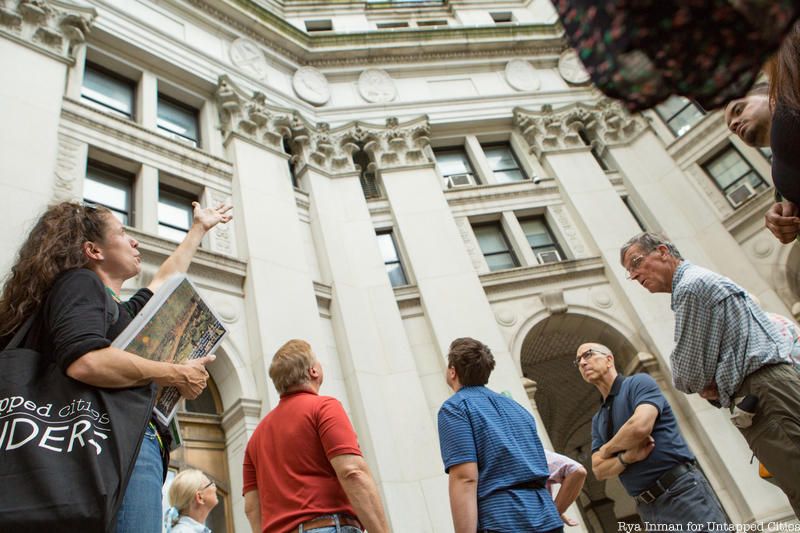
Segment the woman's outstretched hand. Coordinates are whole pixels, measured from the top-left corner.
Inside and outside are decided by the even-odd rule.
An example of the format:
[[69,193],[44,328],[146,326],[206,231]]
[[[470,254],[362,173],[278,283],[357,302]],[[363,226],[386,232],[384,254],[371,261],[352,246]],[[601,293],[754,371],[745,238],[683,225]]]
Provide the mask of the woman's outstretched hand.
[[193,220],[194,224],[200,224],[204,231],[208,231],[219,223],[226,223],[232,219],[232,214],[229,213],[233,206],[227,203],[218,205],[215,207],[208,207],[204,208],[197,202],[191,202],[194,209],[193,214]]

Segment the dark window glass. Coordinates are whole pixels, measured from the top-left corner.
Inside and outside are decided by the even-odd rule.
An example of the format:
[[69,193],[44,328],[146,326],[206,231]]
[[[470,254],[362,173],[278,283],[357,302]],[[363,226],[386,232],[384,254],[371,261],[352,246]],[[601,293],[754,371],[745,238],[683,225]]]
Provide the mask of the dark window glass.
[[180,242],[184,238],[191,226],[193,218],[193,211],[192,202],[198,199],[182,191],[163,186],[159,188],[158,221],[158,232],[161,237]]
[[377,234],[378,242],[384,262],[386,270],[392,286],[395,287],[408,284],[396,247],[392,232],[383,232]]
[[86,63],[83,84],[81,91],[81,99],[94,106],[129,119],[133,119],[135,83],[110,71],[91,63]]
[[513,22],[513,16],[512,12],[494,12],[490,14],[493,20],[497,24],[502,24],[509,23]]
[[725,195],[731,205],[736,208],[743,204],[747,200],[755,196],[757,192],[767,188],[768,184],[761,177],[750,165],[746,159],[733,147],[729,146],[712,159],[703,165],[706,172]]
[[87,172],[83,190],[83,197],[86,202],[103,206],[107,208],[125,225],[132,225],[131,212],[133,175],[106,165],[90,160],[87,165]]
[[477,181],[475,178],[473,170],[466,152],[463,148],[448,148],[434,150],[436,161],[448,188],[474,185]]
[[521,220],[520,224],[531,248],[536,256],[539,263],[545,263],[558,262],[564,259],[564,255],[543,217],[535,217]]
[[704,110],[692,101],[684,97],[673,95],[665,101],[658,105],[655,109],[658,114],[667,125],[676,137],[680,137],[690,130],[694,125],[702,119],[705,114]]
[[501,145],[483,146],[483,151],[491,169],[498,183],[506,183],[525,180],[526,177],[513,152],[510,145],[506,143]]
[[159,129],[170,134],[174,138],[184,141],[194,146],[199,145],[198,122],[198,115],[197,110],[169,98],[159,93],[158,98],[158,114],[157,125]]
[[355,164],[360,170],[360,175],[359,177],[362,191],[366,199],[373,199],[382,197],[380,188],[377,182],[377,177],[373,168],[371,168],[371,162],[367,153],[363,150],[359,150],[353,153],[353,160]]
[[473,226],[473,230],[488,266],[491,271],[494,271],[517,267],[518,263],[514,254],[503,232],[499,223],[491,223]]
[[319,20],[308,20],[304,22],[307,32],[313,32],[332,31],[333,29],[332,20],[328,19],[323,19]]

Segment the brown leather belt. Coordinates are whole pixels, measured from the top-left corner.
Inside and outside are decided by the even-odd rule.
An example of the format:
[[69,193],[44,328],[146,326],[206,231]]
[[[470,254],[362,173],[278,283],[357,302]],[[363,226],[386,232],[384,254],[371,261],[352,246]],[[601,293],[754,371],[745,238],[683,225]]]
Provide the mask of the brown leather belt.
[[[315,529],[327,527],[336,527],[336,515],[327,515],[307,521],[300,525],[297,529],[300,533]],[[357,527],[359,530],[363,530],[363,527],[355,517],[340,514],[338,517],[339,526],[348,526]]]

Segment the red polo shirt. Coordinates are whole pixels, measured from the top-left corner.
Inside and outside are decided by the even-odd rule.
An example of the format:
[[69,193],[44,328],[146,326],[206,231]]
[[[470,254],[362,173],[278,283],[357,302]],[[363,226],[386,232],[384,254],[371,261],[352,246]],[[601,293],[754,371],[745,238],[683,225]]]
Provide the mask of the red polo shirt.
[[331,457],[346,454],[362,455],[352,426],[340,402],[334,398],[303,391],[282,395],[278,406],[267,414],[257,427],[247,445],[243,466],[243,493],[259,490],[262,533],[287,533],[303,523],[320,515],[338,513],[355,514],[330,462]]

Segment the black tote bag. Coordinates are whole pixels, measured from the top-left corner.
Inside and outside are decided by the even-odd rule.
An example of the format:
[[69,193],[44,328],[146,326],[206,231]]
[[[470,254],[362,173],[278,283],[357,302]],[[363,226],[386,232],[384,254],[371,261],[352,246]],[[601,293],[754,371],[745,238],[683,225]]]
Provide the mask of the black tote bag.
[[[84,384],[65,375],[53,360],[34,350],[17,347],[32,323],[31,318],[0,354],[0,532],[36,532],[73,531],[106,533],[115,531],[115,517],[134,465],[155,399],[155,385],[124,389],[101,389]],[[112,300],[114,312],[119,310]]]

